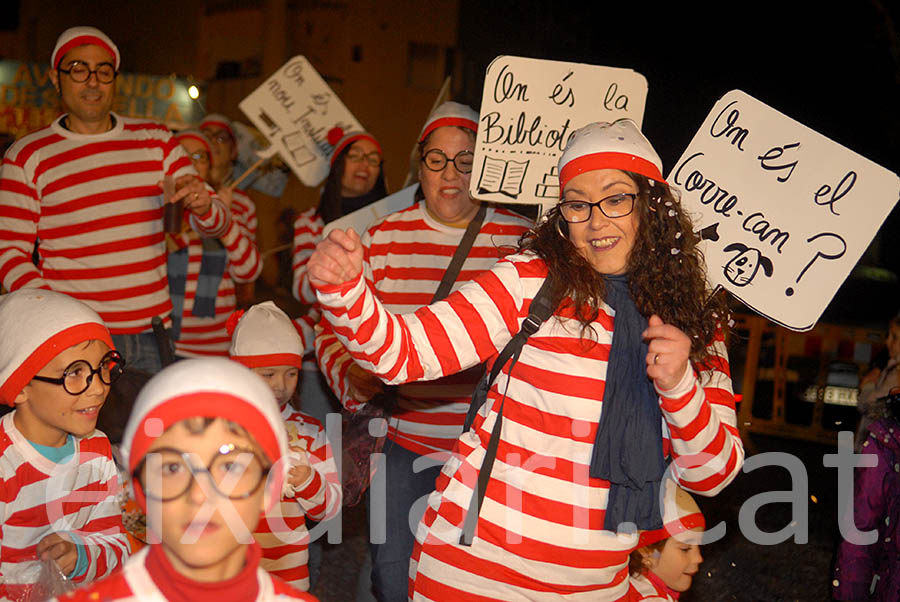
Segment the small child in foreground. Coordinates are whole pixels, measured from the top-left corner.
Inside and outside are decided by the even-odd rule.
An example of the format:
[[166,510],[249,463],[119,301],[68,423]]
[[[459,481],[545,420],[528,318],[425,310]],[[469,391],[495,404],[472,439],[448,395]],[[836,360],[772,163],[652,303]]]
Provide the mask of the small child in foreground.
[[0,419],[0,599],[22,599],[29,596],[40,573],[41,561],[54,561],[63,574],[76,583],[85,583],[109,574],[121,564],[129,552],[116,497],[119,485],[108,438],[95,428],[100,409],[105,402],[112,382],[120,375],[124,362],[114,349],[110,334],[98,314],[79,301],[62,293],[39,289],[22,289],[0,297],[0,402],[16,407]]
[[250,371],[224,358],[186,359],[167,367],[151,379],[139,393],[124,433],[122,445],[123,460],[133,476],[134,498],[146,513],[149,544],[129,559],[120,573],[63,597],[67,600],[239,601],[316,600],[313,596],[298,591],[259,567],[261,550],[251,537],[263,512],[278,502],[287,472],[287,438],[271,391]]
[[694,576],[703,560],[699,550],[702,534],[705,529],[705,519],[693,498],[668,478],[664,483],[663,528],[641,533],[637,549],[632,552],[629,567],[630,575],[629,602],[672,602],[690,588]]
[[311,416],[295,409],[290,403],[295,394],[304,353],[303,342],[288,316],[270,300],[253,306],[242,314],[236,314],[238,321],[234,326],[230,354],[232,359],[248,367],[265,381],[275,396],[288,434],[290,450],[290,468],[281,503],[268,513],[254,534],[263,551],[261,566],[302,591],[307,591],[315,577],[311,571],[309,535],[305,519],[320,521],[334,517],[341,510],[342,490],[331,448],[321,423]]

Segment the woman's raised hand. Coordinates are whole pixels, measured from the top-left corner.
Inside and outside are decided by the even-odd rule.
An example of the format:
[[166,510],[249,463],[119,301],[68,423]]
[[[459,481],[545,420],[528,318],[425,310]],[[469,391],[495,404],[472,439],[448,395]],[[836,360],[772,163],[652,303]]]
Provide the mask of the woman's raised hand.
[[643,332],[643,337],[648,340],[649,351],[646,360],[648,377],[652,379],[659,391],[668,391],[674,389],[681,381],[687,370],[691,348],[691,342],[689,337],[677,327],[663,322],[661,318],[654,314],[648,319],[648,328]]
[[356,278],[362,270],[363,250],[359,235],[352,229],[343,230],[335,229],[330,232],[327,237],[318,244],[308,263],[308,275],[313,286],[332,285],[339,285],[352,280]]

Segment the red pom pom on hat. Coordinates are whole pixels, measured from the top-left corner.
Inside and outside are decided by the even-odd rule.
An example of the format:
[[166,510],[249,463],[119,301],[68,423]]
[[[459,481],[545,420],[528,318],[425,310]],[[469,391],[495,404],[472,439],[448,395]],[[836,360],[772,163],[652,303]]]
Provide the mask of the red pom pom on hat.
[[329,144],[333,146],[337,144],[341,139],[344,135],[344,130],[339,127],[333,127],[328,131],[327,136],[327,140]]
[[234,312],[229,316],[226,322],[226,330],[229,336],[233,336],[233,334],[236,328],[238,323],[246,311],[242,309]]

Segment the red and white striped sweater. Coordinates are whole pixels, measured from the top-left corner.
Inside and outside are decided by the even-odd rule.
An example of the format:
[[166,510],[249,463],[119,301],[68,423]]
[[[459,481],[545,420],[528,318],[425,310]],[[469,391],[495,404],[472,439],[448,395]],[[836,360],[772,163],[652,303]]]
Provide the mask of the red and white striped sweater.
[[235,283],[253,282],[261,275],[262,263],[255,239],[257,222],[255,205],[246,194],[234,189],[231,210],[232,221],[227,230],[219,238],[228,256],[227,269],[220,282],[215,307],[215,317],[195,317],[192,313],[202,261],[203,241],[195,232],[187,232],[175,237],[176,244],[181,247],[188,246],[188,271],[184,299],[180,339],[175,343],[178,355],[186,357],[227,356],[231,338],[226,331],[226,322],[237,306]]
[[[163,204],[162,189],[156,184],[166,176],[197,175],[185,153],[166,128],[159,123],[114,115],[115,125],[110,131],[95,135],[78,134],[63,128],[61,117],[48,126],[20,139],[9,148],[0,167],[0,279],[7,291],[27,287],[43,287],[70,294],[97,311],[113,334],[130,334],[149,331],[152,316],[168,317],[171,310],[166,274],[166,251],[162,226]],[[218,199],[205,216],[191,218],[193,229],[205,236],[220,236],[227,228],[230,216]],[[38,242],[39,266],[32,264],[32,251]]]
[[75,454],[64,463],[57,464],[41,455],[14,425],[14,410],[0,418],[0,599],[21,600],[38,576],[41,567],[36,555],[36,546],[46,536],[55,532],[73,532],[83,540],[88,560],[87,572],[73,580],[77,583],[86,583],[110,574],[122,564],[129,551],[129,545],[122,525],[120,508],[116,498],[118,491],[118,478],[108,439],[99,430],[84,438],[75,438]]
[[[444,466],[420,524],[410,568],[410,596],[416,600],[476,599],[481,600],[558,600],[561,593],[571,600],[621,600],[628,592],[628,555],[637,544],[637,537],[602,530],[609,483],[589,476],[592,449],[600,416],[615,312],[605,304],[593,326],[593,341],[581,339],[581,327],[570,311],[557,313],[529,339],[510,377],[508,364],[495,381],[473,428],[459,437],[453,454]],[[441,302],[406,315],[390,314],[362,279],[318,292],[323,313],[356,360],[392,383],[438,378],[494,357],[519,329],[548,270],[544,261],[525,252],[507,258]],[[735,477],[743,463],[743,448],[738,432],[726,351],[721,340],[712,345],[714,360],[673,397],[659,396],[663,420],[664,451],[674,459],[671,470],[681,487],[705,496],[714,495]],[[458,544],[462,524],[483,459],[502,393],[506,394],[500,443],[471,548]]]
[[315,327],[321,316],[315,294],[308,281],[307,264],[317,245],[322,239],[324,224],[323,220],[317,213],[317,208],[313,207],[301,213],[294,222],[292,273],[292,293],[295,299],[308,306],[306,313],[294,319],[295,326],[305,343],[305,355],[302,368],[306,372],[320,372],[313,352],[313,343],[315,335]]
[[[421,202],[409,208],[390,215],[372,225],[363,237],[365,277],[388,310],[397,313],[411,312],[430,303],[464,233],[464,229],[447,227],[430,217]],[[396,407],[390,417],[388,437],[403,447],[420,455],[451,450],[460,434],[471,396],[481,373],[477,370],[460,375],[453,375],[436,382],[408,383],[399,388]],[[505,209],[489,208],[482,226],[454,284],[454,290],[491,268],[503,254],[512,251],[530,224],[526,219]],[[361,405],[348,395],[345,374],[354,361],[325,322],[315,342],[319,363],[330,385],[344,406],[351,410]]]
[[292,498],[283,498],[261,521],[254,536],[262,548],[261,567],[301,591],[307,591],[309,587],[308,554],[309,536],[306,525],[306,516],[319,522],[337,516],[342,504],[342,489],[331,447],[321,423],[316,419],[285,404],[281,409],[288,433],[290,446],[305,447],[312,470],[308,480],[299,487]]

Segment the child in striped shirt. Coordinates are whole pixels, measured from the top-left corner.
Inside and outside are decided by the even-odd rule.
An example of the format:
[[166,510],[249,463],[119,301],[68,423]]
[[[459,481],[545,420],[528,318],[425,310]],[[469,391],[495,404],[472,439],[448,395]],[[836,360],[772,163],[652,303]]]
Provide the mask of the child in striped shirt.
[[54,561],[64,575],[76,583],[85,583],[111,573],[130,553],[116,496],[119,484],[108,438],[94,427],[112,383],[121,373],[124,363],[114,348],[110,335],[99,315],[84,304],[64,294],[40,289],[23,289],[0,297],[0,402],[16,407],[0,420],[0,599],[19,599],[29,595],[39,577],[42,561]]
[[341,508],[342,491],[331,447],[321,423],[315,418],[294,408],[290,403],[294,396],[304,353],[304,344],[290,318],[271,301],[266,301],[229,320],[233,329],[230,357],[248,367],[263,379],[275,395],[288,435],[290,450],[290,468],[281,503],[268,513],[253,535],[263,548],[262,567],[302,591],[309,590],[316,576],[310,572],[310,539],[305,518],[321,521],[334,517]]

